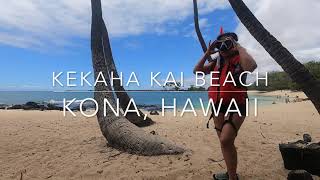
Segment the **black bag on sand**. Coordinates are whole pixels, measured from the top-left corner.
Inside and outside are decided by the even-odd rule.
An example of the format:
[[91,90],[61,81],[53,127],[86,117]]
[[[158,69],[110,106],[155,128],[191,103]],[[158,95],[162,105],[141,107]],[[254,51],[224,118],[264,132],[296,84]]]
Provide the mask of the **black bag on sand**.
[[309,144],[304,141],[300,140],[298,141],[293,143],[283,144],[279,144],[279,148],[283,159],[285,168],[289,170],[305,170],[314,175],[320,176],[320,143],[315,143]]
[[288,175],[287,180],[313,180],[312,175],[309,173],[303,170],[293,170],[295,171],[290,171]]

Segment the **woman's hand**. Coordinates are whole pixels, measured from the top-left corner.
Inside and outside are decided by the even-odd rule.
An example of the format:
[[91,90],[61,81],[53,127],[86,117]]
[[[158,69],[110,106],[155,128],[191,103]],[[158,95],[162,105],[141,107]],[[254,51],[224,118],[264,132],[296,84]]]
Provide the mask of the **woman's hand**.
[[205,74],[209,74],[212,68],[215,66],[216,62],[216,61],[209,62],[208,64],[205,64],[207,60],[210,55],[216,53],[214,50],[215,46],[215,43],[217,42],[211,43],[211,41],[210,40],[207,51],[205,53],[201,59],[199,61],[194,68],[193,72],[195,75],[197,71],[204,72]]
[[205,54],[207,57],[215,53],[217,52],[215,51],[214,50],[216,45],[216,41],[215,40],[212,44],[211,42],[211,40],[208,45],[208,48]]

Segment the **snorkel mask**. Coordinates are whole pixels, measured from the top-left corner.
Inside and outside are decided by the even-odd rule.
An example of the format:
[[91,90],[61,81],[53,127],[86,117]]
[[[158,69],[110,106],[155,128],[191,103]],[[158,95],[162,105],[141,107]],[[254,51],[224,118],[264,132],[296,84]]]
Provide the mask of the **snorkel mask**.
[[233,48],[234,48],[235,44],[238,40],[238,36],[234,33],[228,32],[229,33],[224,33],[222,26],[220,29],[220,35],[217,37],[216,46],[215,46],[219,51],[224,52],[225,52]]

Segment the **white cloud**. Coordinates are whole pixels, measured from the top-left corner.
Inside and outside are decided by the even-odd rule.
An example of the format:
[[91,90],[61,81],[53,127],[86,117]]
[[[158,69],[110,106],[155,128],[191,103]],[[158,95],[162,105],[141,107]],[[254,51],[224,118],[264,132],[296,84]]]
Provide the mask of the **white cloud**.
[[[91,10],[90,5],[90,0],[25,0],[21,1],[15,0],[10,1],[0,0],[1,5],[0,10],[0,43],[26,48],[30,47],[34,47],[38,48],[47,44],[58,45],[64,45],[68,43],[68,39],[73,37],[88,38],[90,31]],[[167,27],[183,20],[187,17],[193,14],[192,4],[192,0],[102,0],[102,4],[104,12],[104,17],[108,26],[111,36],[120,36],[135,35],[143,33],[164,33],[168,31]],[[223,8],[227,7],[227,2],[223,0],[199,0],[199,9],[201,13],[206,13],[214,10],[218,8]]]
[[[195,27],[194,23],[191,23],[182,30],[184,32],[184,36],[187,37],[191,37],[197,40],[198,40],[198,37],[194,29],[196,29],[193,27]],[[206,18],[199,18],[199,27],[201,31],[204,38],[206,38],[206,33],[205,33],[211,26],[211,24],[209,24],[209,20]]]
[[[52,45],[61,46],[70,45],[71,38],[89,38],[91,15],[90,0],[25,0],[21,1],[15,0],[10,1],[0,0],[1,5],[0,10],[0,43],[17,47],[28,48],[40,48],[47,45]],[[297,0],[244,0],[265,27],[279,40],[302,62],[309,60],[319,59],[320,49],[320,25],[317,18],[320,17],[320,0],[312,0],[305,1]],[[178,24],[189,16],[193,16],[192,1],[190,0],[102,0],[104,15],[111,36],[121,36],[136,35],[144,33],[154,33],[158,34],[169,33],[180,33],[186,36],[195,36],[192,23],[184,29],[178,30],[176,28]],[[247,48],[253,55],[258,62],[260,69],[266,71],[279,70],[280,68],[240,23],[236,30],[239,34],[241,44]],[[202,14],[214,11],[216,9],[229,8],[228,1],[224,0],[199,0],[199,12]],[[203,32],[209,26],[208,19],[202,18],[199,22]]]
[[[320,60],[320,25],[318,22],[318,17],[320,17],[320,0],[309,0],[307,1],[295,0],[245,0],[244,1],[268,31],[272,34],[286,47],[287,47],[300,62],[304,62],[312,60]],[[241,44],[248,49],[249,52],[254,56],[258,63],[259,70],[266,71],[272,71],[282,69],[277,64],[254,38],[249,33],[241,23],[240,23],[236,30],[239,34]]]

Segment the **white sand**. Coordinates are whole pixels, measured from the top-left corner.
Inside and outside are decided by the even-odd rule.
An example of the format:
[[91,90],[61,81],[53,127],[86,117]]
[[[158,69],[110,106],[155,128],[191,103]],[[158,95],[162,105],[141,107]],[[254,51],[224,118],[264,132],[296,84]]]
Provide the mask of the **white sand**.
[[[0,179],[19,179],[22,173],[24,179],[210,179],[213,173],[225,171],[224,162],[213,162],[222,159],[218,140],[213,129],[206,129],[207,116],[194,117],[190,114],[175,118],[169,114],[164,117],[158,116],[151,116],[157,123],[151,127],[143,128],[147,131],[155,130],[159,134],[187,147],[194,152],[190,155],[163,156],[157,157],[146,157],[127,154],[106,146],[106,142],[99,129],[96,118],[86,118],[81,116],[76,118],[63,116],[62,112],[56,111],[41,112],[37,111],[0,111]],[[282,159],[278,147],[278,143],[301,139],[304,132],[310,133],[315,140],[320,141],[320,117],[311,103],[308,101],[299,103],[273,105],[260,107],[258,117],[248,117],[240,131],[236,143],[239,154],[239,169],[242,179],[265,180],[275,180],[286,179],[288,171],[284,169]]]

